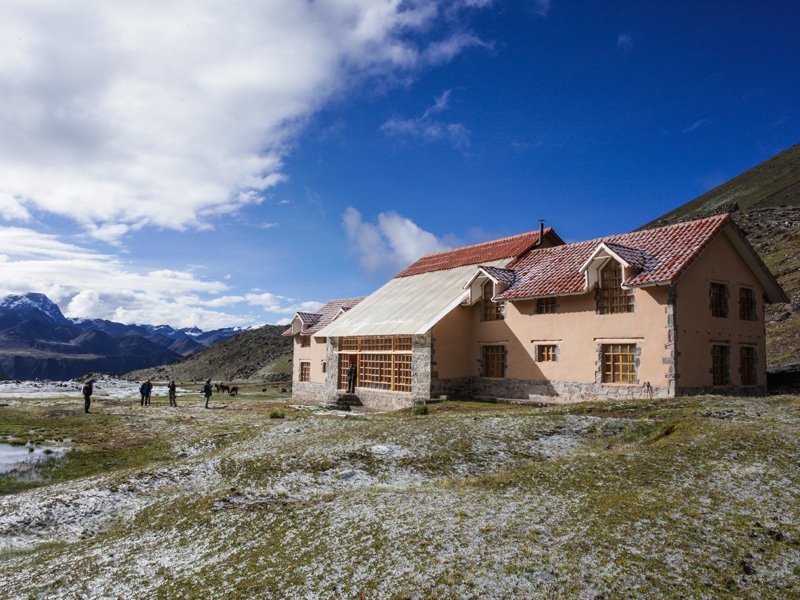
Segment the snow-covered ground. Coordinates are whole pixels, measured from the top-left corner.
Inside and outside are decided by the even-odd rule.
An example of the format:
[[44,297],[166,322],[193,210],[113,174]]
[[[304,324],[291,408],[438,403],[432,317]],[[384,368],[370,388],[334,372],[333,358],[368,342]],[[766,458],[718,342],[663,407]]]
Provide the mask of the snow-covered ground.
[[[82,398],[81,391],[84,383],[75,380],[63,381],[38,380],[34,381],[10,381],[0,381],[0,398]],[[93,394],[93,398],[100,399],[121,399],[138,397],[141,382],[132,382],[105,375],[97,375],[95,379]],[[163,385],[155,385],[150,395],[157,397],[167,397],[167,387]]]

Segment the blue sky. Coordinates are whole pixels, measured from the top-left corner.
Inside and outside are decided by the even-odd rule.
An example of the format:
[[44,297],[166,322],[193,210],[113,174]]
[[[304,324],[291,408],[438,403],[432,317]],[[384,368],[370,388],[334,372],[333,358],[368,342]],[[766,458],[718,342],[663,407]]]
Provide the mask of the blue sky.
[[582,2],[562,0],[268,0],[110,3],[103,0],[5,0],[0,7],[0,259],[4,272],[0,294],[46,292],[68,316],[202,328],[286,322],[299,310],[313,310],[329,299],[369,294],[421,254],[532,230],[542,218],[568,242],[633,230],[800,141],[800,5],[796,2]]

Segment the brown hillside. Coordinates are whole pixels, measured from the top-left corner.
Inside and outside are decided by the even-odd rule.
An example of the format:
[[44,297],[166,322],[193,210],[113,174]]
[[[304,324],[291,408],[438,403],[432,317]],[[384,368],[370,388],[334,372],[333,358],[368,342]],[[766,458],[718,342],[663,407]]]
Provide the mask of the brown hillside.
[[766,317],[768,367],[778,367],[800,364],[800,143],[769,159],[714,189],[647,224],[642,229],[664,225],[723,212],[730,212],[753,246],[783,287],[790,299],[789,303],[768,306]]
[[288,383],[291,379],[292,337],[282,335],[287,326],[267,325],[255,330],[242,332],[188,356],[170,365],[156,367],[131,372],[124,376],[125,379],[136,380],[152,379],[158,381],[166,381],[172,379],[179,381],[200,381],[210,378],[214,381],[241,381],[256,380]]

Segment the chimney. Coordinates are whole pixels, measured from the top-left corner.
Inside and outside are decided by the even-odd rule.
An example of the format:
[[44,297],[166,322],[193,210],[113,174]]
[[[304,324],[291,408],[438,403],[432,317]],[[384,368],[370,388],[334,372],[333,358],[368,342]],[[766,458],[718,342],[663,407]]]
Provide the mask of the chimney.
[[539,227],[539,236],[537,242],[534,247],[539,247],[543,244],[544,228],[544,224],[545,220],[540,218],[539,222],[540,226]]

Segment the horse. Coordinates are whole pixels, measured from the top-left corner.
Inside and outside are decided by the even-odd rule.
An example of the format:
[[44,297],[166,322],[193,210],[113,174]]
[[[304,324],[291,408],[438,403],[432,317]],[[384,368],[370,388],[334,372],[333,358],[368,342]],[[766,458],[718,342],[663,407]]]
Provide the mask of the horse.
[[228,392],[230,391],[230,387],[227,385],[223,383],[222,382],[219,386],[218,392],[222,393],[223,392]]
[[229,393],[230,396],[234,396],[238,395],[238,390],[239,390],[238,386],[231,386]]

